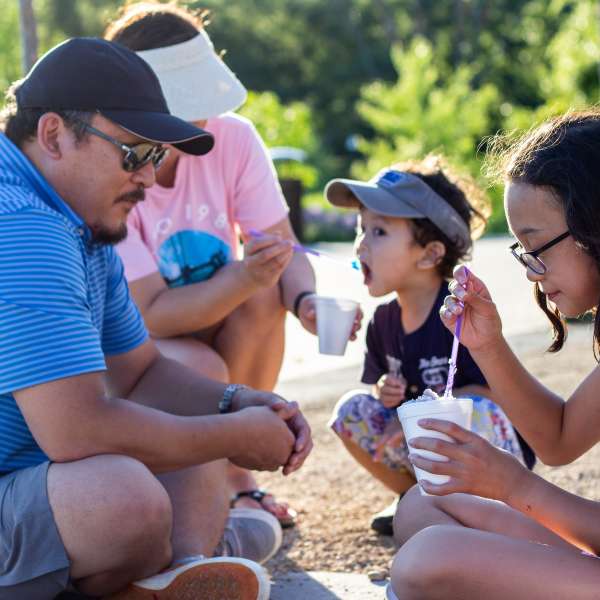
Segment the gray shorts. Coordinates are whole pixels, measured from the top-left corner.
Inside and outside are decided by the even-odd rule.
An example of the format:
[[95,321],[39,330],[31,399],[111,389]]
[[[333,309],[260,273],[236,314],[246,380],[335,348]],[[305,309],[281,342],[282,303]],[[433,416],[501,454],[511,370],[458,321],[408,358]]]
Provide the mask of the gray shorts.
[[36,466],[16,471],[0,477],[0,600],[50,600],[67,588],[69,581],[69,560],[58,531],[48,499],[47,488],[47,474],[50,463],[47,462]]

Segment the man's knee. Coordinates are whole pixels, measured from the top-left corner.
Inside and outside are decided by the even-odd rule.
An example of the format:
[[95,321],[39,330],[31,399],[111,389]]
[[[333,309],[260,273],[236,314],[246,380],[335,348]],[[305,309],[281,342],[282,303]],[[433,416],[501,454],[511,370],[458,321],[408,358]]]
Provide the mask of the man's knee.
[[53,464],[48,472],[48,485],[50,501],[66,546],[71,542],[84,556],[88,554],[81,546],[81,540],[76,538],[84,531],[91,544],[109,538],[114,564],[144,565],[143,570],[154,572],[170,562],[171,554],[172,507],[168,494],[162,485],[144,464],[132,458],[118,455],[102,455],[65,465]]
[[165,356],[182,364],[193,370],[199,374],[224,383],[229,383],[229,371],[225,361],[217,352],[206,343],[189,336],[182,338],[162,339],[156,340],[157,347]]
[[274,286],[258,292],[241,305],[238,310],[239,317],[248,322],[251,327],[261,329],[269,329],[284,321],[286,312],[282,300],[279,286]]
[[199,356],[194,359],[194,364],[196,365],[196,369],[202,374],[222,383],[229,383],[230,379],[229,370],[225,361],[216,351],[203,349]]

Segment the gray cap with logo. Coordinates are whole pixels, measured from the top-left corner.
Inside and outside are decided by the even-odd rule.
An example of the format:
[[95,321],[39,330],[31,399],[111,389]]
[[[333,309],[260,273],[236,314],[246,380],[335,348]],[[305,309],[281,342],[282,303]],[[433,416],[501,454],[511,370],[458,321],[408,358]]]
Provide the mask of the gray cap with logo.
[[325,196],[331,204],[342,207],[358,208],[362,205],[373,212],[384,216],[413,219],[426,218],[432,222],[454,243],[462,250],[468,250],[472,244],[469,227],[456,210],[420,178],[410,173],[387,169],[382,171],[368,182],[346,179],[335,179],[330,181],[325,188]]

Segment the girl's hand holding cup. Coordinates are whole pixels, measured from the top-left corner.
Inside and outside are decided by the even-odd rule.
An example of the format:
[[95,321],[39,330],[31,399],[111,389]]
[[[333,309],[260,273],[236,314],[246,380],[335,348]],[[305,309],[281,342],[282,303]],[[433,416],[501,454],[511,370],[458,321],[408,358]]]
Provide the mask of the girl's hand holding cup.
[[454,334],[457,318],[462,314],[464,315],[461,330],[461,341],[470,351],[479,350],[494,346],[502,336],[502,323],[496,307],[485,284],[463,265],[454,269],[454,279],[449,286],[451,294],[445,298],[444,303],[440,309],[440,316],[445,326]]
[[432,418],[419,420],[419,424],[422,428],[441,432],[452,438],[453,443],[436,438],[418,437],[407,440],[414,449],[428,450],[446,456],[448,461],[431,460],[412,452],[410,459],[414,466],[434,474],[446,475],[450,477],[448,482],[436,485],[422,479],[418,482],[427,493],[435,495],[444,495],[460,492],[503,501],[509,505],[511,495],[526,488],[520,481],[529,475],[529,471],[510,453],[494,446],[482,437],[451,422]]

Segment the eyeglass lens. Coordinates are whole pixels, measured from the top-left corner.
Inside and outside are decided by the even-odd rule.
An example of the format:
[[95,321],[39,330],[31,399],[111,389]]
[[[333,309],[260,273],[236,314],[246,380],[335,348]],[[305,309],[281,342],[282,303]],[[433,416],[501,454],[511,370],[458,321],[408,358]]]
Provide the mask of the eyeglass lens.
[[544,274],[546,270],[545,266],[540,259],[528,253],[521,253],[519,256],[519,260],[528,268],[529,268],[534,272],[538,274]]
[[125,170],[130,172],[135,171],[145,166],[148,162],[152,161],[155,168],[159,167],[166,156],[168,149],[161,146],[154,145],[149,143],[142,143],[130,147],[124,157],[123,165]]

